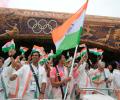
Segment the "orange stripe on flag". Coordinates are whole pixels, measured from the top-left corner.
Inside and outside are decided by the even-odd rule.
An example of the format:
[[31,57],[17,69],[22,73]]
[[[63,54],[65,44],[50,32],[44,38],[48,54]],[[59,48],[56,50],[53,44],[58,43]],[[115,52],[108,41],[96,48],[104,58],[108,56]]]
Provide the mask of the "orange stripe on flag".
[[64,37],[65,34],[70,27],[73,22],[78,18],[79,18],[79,17],[82,13],[85,9],[86,10],[88,2],[88,0],[87,1],[77,12],[66,21],[60,26],[54,29],[51,33],[52,33],[52,37],[54,42],[55,43],[60,40],[60,39]]

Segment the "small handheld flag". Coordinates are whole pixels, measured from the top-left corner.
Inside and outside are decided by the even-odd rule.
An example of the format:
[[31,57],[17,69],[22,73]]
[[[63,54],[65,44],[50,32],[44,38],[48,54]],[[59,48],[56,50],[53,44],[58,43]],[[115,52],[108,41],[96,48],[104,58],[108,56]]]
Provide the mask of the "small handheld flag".
[[15,49],[15,44],[13,38],[12,40],[8,42],[2,47],[2,51],[6,53],[7,52],[12,49]]
[[22,47],[21,45],[20,50],[21,53],[23,54],[21,55],[26,54],[24,53],[28,51],[28,48],[26,47]]

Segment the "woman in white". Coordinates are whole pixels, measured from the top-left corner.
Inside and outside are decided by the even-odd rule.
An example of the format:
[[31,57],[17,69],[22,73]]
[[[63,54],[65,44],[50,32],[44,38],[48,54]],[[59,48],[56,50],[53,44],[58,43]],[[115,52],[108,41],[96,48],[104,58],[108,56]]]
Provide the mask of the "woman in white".
[[[53,99],[60,99],[60,100],[64,97],[62,97],[62,92],[60,87],[62,84],[63,95],[65,93],[67,81],[68,83],[71,79],[72,78],[68,77],[68,72],[66,67],[64,66],[65,62],[65,56],[63,55],[58,56],[56,59],[53,60],[54,64],[54,66],[56,66],[59,72],[59,77],[60,75],[61,80],[59,80],[56,68],[55,67],[51,69],[50,73],[50,77],[52,86]],[[68,96],[67,97],[68,99]]]

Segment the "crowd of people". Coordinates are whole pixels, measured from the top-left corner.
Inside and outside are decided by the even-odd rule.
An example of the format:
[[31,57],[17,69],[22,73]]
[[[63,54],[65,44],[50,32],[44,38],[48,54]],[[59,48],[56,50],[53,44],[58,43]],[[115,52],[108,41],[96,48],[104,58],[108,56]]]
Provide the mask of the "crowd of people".
[[[67,94],[65,99],[70,100],[78,100],[87,94],[93,94],[102,93],[106,95],[109,95],[120,100],[120,78],[119,80],[120,74],[120,62],[116,61],[115,63],[117,67],[114,70],[112,64],[108,64],[107,68],[105,62],[102,61],[102,58],[97,60],[96,64],[92,65],[93,64],[90,65],[87,53],[85,54],[81,57],[76,59],[73,65],[72,75],[69,76],[71,69],[73,57],[69,57],[68,59],[62,54],[52,58],[52,56],[48,59],[41,63],[40,61],[45,57],[48,57],[48,54],[42,55],[37,51],[32,52],[27,59],[24,55],[18,55],[17,57],[13,56],[17,53],[15,49],[11,49],[8,53],[8,57],[5,61],[3,57],[0,57],[0,100],[4,100],[8,99],[17,98],[26,100],[39,99],[63,99],[65,95],[65,94],[67,90]],[[66,88],[66,87],[69,82],[68,88]]]

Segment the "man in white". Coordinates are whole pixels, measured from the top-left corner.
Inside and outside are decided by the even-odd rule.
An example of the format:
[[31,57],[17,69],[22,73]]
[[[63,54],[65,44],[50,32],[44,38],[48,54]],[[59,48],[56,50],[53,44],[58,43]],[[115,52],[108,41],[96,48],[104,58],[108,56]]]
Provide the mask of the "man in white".
[[5,60],[4,65],[6,65],[3,70],[3,73],[2,73],[6,86],[8,94],[8,98],[16,98],[18,92],[19,86],[19,78],[15,78],[17,79],[13,81],[10,81],[9,79],[13,72],[16,72],[16,70],[20,69],[21,65],[22,66],[20,62],[15,60],[13,57],[15,55],[16,51],[13,49],[8,52],[9,57]]
[[[14,88],[10,89],[9,86],[11,87],[11,86],[8,81],[8,78],[11,73],[12,73],[13,69],[12,67],[9,67],[10,63],[13,64],[14,62],[14,58],[12,57],[16,52],[15,50],[10,50],[8,53],[9,57],[4,61],[3,58],[0,58],[0,86],[1,84],[0,88],[2,85],[2,89],[0,89],[0,92],[1,96],[0,96],[2,100],[2,94],[4,94],[4,98],[8,98],[9,96],[10,90],[14,91],[15,89],[15,85]],[[11,54],[12,56],[10,57]]]
[[40,60],[40,56],[39,52],[35,51],[37,52],[33,52],[31,56],[32,56],[31,63],[32,61],[31,66],[33,69],[38,79],[38,83],[40,87],[40,93],[39,93],[37,85],[32,71],[31,72],[30,64],[22,65],[24,66],[20,68],[22,69],[20,69],[13,74],[10,79],[11,81],[17,78],[18,77],[22,77],[21,82],[23,84],[19,84],[22,86],[19,87],[18,98],[21,98],[26,100],[37,99],[35,98],[43,99],[44,97],[45,90],[46,86],[47,79],[46,72],[44,68],[45,67],[43,67],[38,64],[39,58]]

